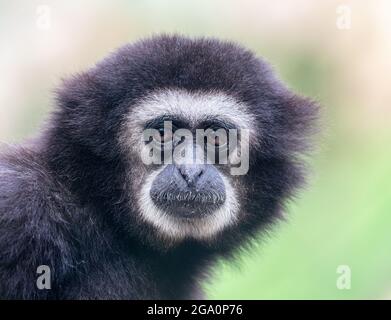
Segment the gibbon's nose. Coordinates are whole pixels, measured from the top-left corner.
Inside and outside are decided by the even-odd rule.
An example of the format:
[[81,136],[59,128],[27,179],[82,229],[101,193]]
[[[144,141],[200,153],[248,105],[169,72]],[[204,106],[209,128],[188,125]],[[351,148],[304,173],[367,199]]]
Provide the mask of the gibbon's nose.
[[200,177],[202,176],[205,171],[205,169],[204,165],[190,164],[192,165],[180,165],[178,166],[178,170],[182,177],[190,187],[191,187],[195,186]]

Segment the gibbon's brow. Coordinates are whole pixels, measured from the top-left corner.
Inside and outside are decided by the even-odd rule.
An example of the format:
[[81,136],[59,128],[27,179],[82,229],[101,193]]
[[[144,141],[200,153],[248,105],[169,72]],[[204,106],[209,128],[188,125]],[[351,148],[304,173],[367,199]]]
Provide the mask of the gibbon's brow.
[[[173,115],[163,115],[152,119],[146,122],[143,129],[159,129],[164,127],[164,122],[169,121],[172,123],[173,129],[187,128],[190,129],[189,123],[183,118],[179,116]],[[194,129],[209,129],[209,128],[213,130],[224,129],[224,130],[237,129],[237,126],[233,123],[224,119],[219,119],[221,118],[209,116],[201,121],[199,123]]]
[[201,130],[202,129],[207,129],[209,128],[213,130],[224,129],[228,131],[228,130],[233,129],[237,129],[237,126],[231,122],[227,121],[226,120],[212,117],[208,117],[208,118],[202,121],[199,126]]
[[157,117],[150,120],[145,123],[144,128],[145,129],[156,129],[163,128],[164,126],[164,122],[169,120],[172,124],[173,128],[188,128],[189,124],[182,118],[177,116],[171,115],[163,115],[158,117]]

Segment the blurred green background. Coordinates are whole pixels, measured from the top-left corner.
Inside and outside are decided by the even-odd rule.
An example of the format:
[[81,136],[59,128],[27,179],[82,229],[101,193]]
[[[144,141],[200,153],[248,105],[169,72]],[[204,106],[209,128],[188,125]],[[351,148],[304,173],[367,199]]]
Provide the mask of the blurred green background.
[[[288,208],[287,221],[278,225],[271,236],[262,236],[250,253],[238,253],[237,261],[218,263],[211,279],[205,285],[209,298],[216,299],[391,299],[391,2],[386,0],[370,1],[317,1],[303,0],[289,1],[213,0],[185,1],[178,0],[88,1],[0,1],[0,141],[8,143],[19,142],[38,130],[53,104],[52,90],[63,77],[88,67],[114,49],[127,42],[159,32],[177,32],[188,35],[209,35],[237,41],[264,57],[272,64],[280,76],[293,90],[317,99],[323,107],[324,129],[313,162],[313,171],[308,188]],[[339,275],[336,268],[345,264],[351,269],[351,289],[341,290],[336,286]]]

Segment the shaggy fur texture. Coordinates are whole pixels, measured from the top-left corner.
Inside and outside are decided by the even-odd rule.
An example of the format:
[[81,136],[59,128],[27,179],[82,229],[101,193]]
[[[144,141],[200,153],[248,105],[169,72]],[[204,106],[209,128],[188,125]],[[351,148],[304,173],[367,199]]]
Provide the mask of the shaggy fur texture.
[[[0,299],[179,299],[194,298],[199,291],[199,281],[211,263],[219,256],[229,257],[233,249],[245,246],[248,240],[273,223],[279,216],[283,206],[303,182],[302,155],[308,148],[317,112],[315,103],[291,92],[274,76],[269,66],[250,52],[235,44],[214,39],[191,39],[179,36],[159,36],[124,46],[88,71],[65,81],[57,96],[57,108],[53,113],[41,136],[31,144],[3,150],[0,159]],[[134,175],[133,158],[124,151],[119,138],[120,132],[136,104],[149,94],[164,89],[185,90],[189,92],[222,92],[247,105],[251,116],[257,127],[257,140],[250,148],[250,168],[248,174],[239,178],[242,187],[239,191],[241,217],[237,224],[230,226],[208,241],[186,239],[178,243],[171,243],[159,237],[154,227],[142,221],[134,204],[134,191],[127,177]],[[52,290],[38,290],[36,286],[38,265],[49,265],[52,272]]]

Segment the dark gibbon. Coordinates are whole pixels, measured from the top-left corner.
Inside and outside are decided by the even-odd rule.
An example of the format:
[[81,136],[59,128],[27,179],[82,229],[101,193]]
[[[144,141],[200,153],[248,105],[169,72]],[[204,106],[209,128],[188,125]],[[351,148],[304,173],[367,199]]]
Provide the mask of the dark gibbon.
[[[235,249],[245,248],[258,233],[266,230],[282,217],[284,206],[303,184],[306,169],[303,157],[309,149],[316,124],[317,104],[290,91],[274,74],[268,64],[237,44],[210,38],[190,38],[174,35],[161,35],[125,45],[88,70],[66,80],[56,92],[56,107],[39,135],[22,145],[3,148],[0,157],[0,299],[192,299],[202,297],[200,283],[214,261],[220,257],[230,258]],[[50,271],[49,283],[39,283],[40,270]]]

